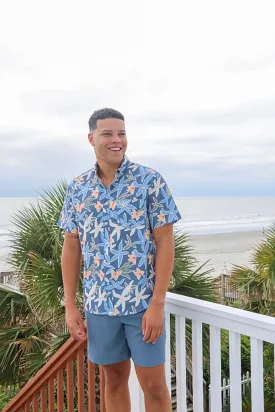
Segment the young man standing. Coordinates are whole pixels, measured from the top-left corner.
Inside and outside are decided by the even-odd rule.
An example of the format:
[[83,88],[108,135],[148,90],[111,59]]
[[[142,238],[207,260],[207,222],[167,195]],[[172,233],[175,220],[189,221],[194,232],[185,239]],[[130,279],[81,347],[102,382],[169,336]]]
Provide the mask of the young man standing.
[[173,224],[180,219],[180,215],[166,183],[159,173],[151,169],[131,162],[125,155],[127,142],[124,119],[122,114],[112,109],[103,109],[94,112],[89,121],[89,142],[94,148],[97,161],[95,167],[76,178],[69,184],[58,225],[65,231],[65,236],[62,257],[62,269],[65,297],[66,321],[72,336],[77,339],[86,339],[86,334],[81,313],[76,306],[76,294],[82,258],[84,263],[84,299],[87,324],[88,356],[92,362],[103,366],[106,383],[105,397],[107,412],[131,412],[128,384],[130,369],[130,358],[134,362],[137,375],[145,397],[146,412],[171,412],[171,401],[165,379],[165,339],[164,306],[166,293],[173,269],[174,261],[174,247]]

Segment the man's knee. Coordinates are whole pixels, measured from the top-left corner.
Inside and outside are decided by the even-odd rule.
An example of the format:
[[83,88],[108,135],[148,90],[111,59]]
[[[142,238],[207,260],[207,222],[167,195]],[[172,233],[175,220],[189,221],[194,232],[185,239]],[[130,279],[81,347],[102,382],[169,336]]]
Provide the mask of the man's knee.
[[130,374],[130,361],[126,361],[115,364],[104,366],[103,367],[105,378],[106,386],[109,390],[114,391],[115,391],[120,387],[127,385],[128,383],[129,378]]
[[150,378],[152,379],[149,379],[143,383],[143,387],[144,395],[151,398],[152,400],[159,401],[160,403],[166,398],[167,394],[167,389],[166,382],[161,380],[161,381],[154,379]]

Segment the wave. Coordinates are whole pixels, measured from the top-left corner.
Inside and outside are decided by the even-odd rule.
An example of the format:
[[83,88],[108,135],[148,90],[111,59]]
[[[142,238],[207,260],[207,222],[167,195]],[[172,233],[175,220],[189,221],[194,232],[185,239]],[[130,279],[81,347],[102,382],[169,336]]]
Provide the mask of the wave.
[[248,216],[236,216],[233,218],[226,218],[218,220],[188,220],[184,221],[184,218],[178,222],[177,226],[182,229],[186,232],[192,234],[204,234],[227,233],[231,233],[233,232],[244,231],[263,230],[271,226],[275,220],[275,216],[270,216],[250,215]]

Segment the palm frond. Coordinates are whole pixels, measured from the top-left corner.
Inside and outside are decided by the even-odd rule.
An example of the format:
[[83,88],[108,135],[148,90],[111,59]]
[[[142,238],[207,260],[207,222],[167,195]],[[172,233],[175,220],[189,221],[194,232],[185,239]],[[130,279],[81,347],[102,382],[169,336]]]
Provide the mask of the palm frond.
[[36,325],[32,326],[26,327],[21,326],[10,328],[0,329],[0,384],[5,384],[9,383],[12,384],[21,383],[26,380],[25,373],[25,368],[23,367],[25,360],[25,356],[29,353],[35,353],[40,352],[45,345],[45,342],[43,338],[44,330],[40,325]]
[[31,316],[31,312],[26,295],[22,293],[18,290],[12,286],[4,284],[0,284],[0,311],[1,315],[0,320],[0,327],[7,326],[11,326],[23,321],[24,322]]
[[29,270],[25,272],[24,281],[24,290],[29,298],[30,305],[33,311],[40,320],[42,322],[47,322],[50,320],[52,323],[57,322],[60,316],[64,311],[62,304],[64,294],[61,270],[61,262],[57,261],[46,260],[40,255],[34,252],[30,252],[29,256],[30,260]]

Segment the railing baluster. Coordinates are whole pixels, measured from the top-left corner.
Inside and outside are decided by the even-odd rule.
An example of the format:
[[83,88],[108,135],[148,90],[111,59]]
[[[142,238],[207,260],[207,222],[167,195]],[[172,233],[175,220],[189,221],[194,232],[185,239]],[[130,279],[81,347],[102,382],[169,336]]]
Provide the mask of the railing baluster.
[[166,338],[166,358],[165,367],[166,381],[169,393],[171,396],[171,355],[170,336],[170,313],[166,311],[165,316]]
[[24,407],[24,412],[30,412],[30,401],[27,401]]
[[263,342],[257,339],[251,338],[251,394],[252,412],[264,412],[264,395],[263,374]]
[[105,395],[105,377],[104,372],[102,367],[100,367],[100,412],[106,412]]
[[87,357],[88,367],[88,412],[95,412],[95,368],[94,363],[93,365],[91,361],[89,361]]
[[204,409],[204,404],[203,395],[204,391],[203,384],[203,358],[202,335],[202,323],[193,319],[192,324],[192,352],[193,374],[193,404],[194,412],[202,412]]
[[66,368],[67,374],[67,408],[68,412],[74,412],[74,391],[73,372],[73,360],[71,357],[67,362]]
[[63,412],[64,410],[64,376],[63,369],[59,369],[57,372],[57,398],[58,412]]
[[187,412],[187,406],[186,385],[186,350],[185,327],[185,318],[176,315],[176,371],[177,393],[177,410],[181,412]]
[[78,397],[78,412],[84,412],[84,352],[83,348],[80,348],[77,353],[77,377]]
[[55,412],[55,392],[54,381],[54,377],[53,377],[49,380],[48,385],[48,398],[49,408],[49,412]]
[[32,398],[32,411],[34,412],[38,412],[39,405],[38,404],[38,393],[35,393]]
[[211,325],[210,328],[210,367],[211,389],[211,411],[220,412],[222,411],[221,390],[221,341],[220,328]]
[[229,338],[230,348],[229,352],[230,362],[230,412],[242,412],[242,403],[241,380],[241,349],[240,334],[230,331]]
[[41,389],[41,412],[47,412],[47,393],[46,386],[43,386]]

